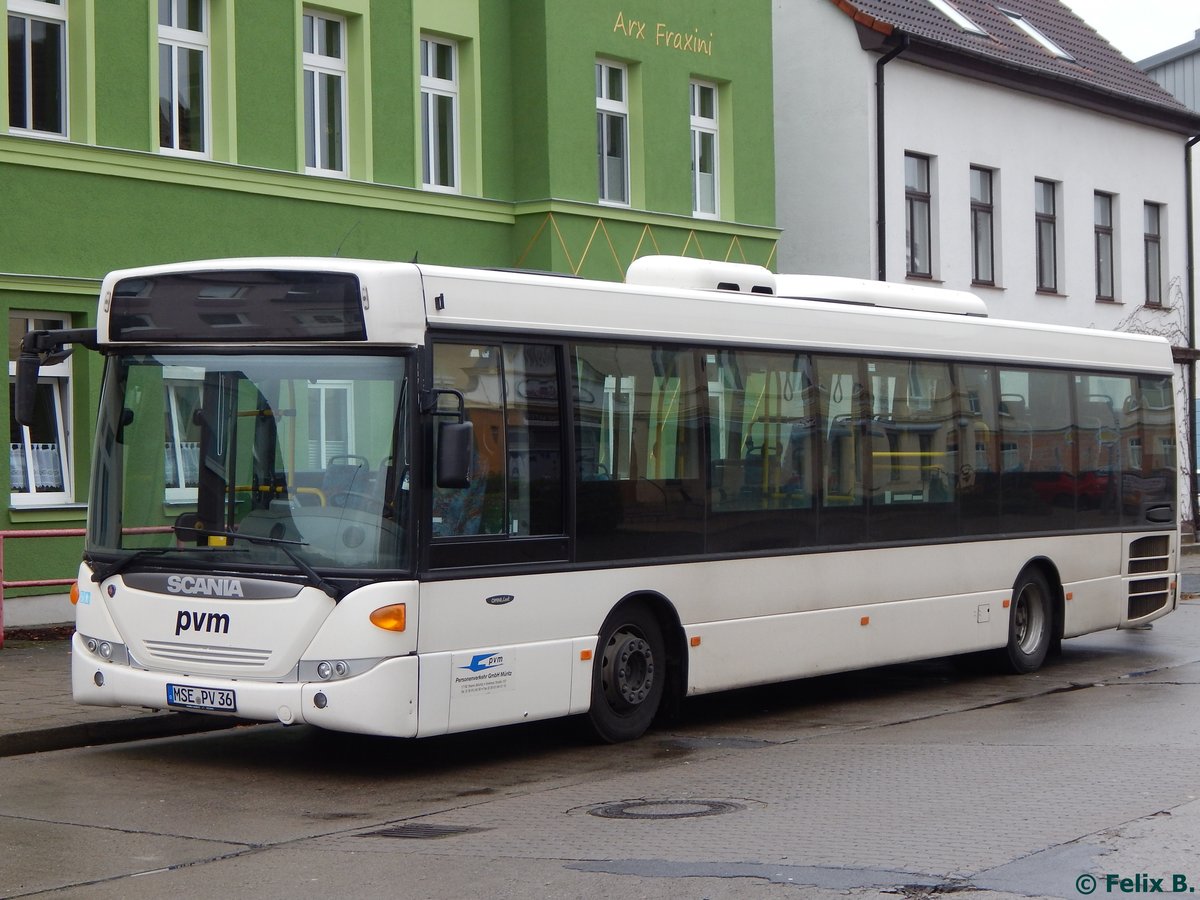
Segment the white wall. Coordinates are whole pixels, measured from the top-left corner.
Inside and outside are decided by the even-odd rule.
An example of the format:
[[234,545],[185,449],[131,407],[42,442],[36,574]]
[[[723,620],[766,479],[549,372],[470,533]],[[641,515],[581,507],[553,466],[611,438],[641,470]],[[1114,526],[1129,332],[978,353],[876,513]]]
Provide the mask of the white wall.
[[[1184,160],[1184,136],[918,65],[899,57],[885,66],[887,275],[889,281],[929,283],[905,278],[904,152],[913,151],[933,157],[934,281],[947,287],[974,291],[995,317],[1158,334],[1180,347],[1187,344]],[[777,188],[777,222],[784,231],[777,256],[777,270],[875,278],[875,54],[861,50],[854,23],[832,3],[809,0],[774,0],[774,27]],[[970,165],[995,169],[996,288],[971,284]],[[1059,181],[1059,294],[1039,294],[1036,289],[1034,179]],[[1096,190],[1114,195],[1116,301],[1096,301],[1093,201]],[[1162,203],[1163,309],[1144,305],[1143,203]],[[1181,468],[1191,445],[1189,429],[1181,424]],[[1190,421],[1181,395],[1179,422]],[[1181,484],[1181,500],[1190,517],[1185,485]]]
[[782,272],[874,277],[875,167],[873,107],[874,56],[861,50],[852,21],[827,0],[774,0],[773,46],[775,89],[776,223],[784,231],[777,250],[776,269]]
[[[905,255],[903,157],[906,150],[934,156],[933,201],[939,239],[934,250],[934,277],[949,287],[975,291],[988,304],[990,315],[1073,325],[1161,333],[1181,339],[1187,333],[1183,307],[1186,270],[1183,137],[1176,134],[904,62],[900,58],[888,66],[888,151],[886,167],[888,190],[888,280],[904,280]],[[996,169],[997,289],[971,285],[969,167],[973,164]],[[1035,177],[1060,182],[1058,217],[1061,276],[1058,296],[1036,293],[1034,194]],[[1093,200],[1096,190],[1114,195],[1116,302],[1096,301]],[[1163,203],[1164,310],[1144,310],[1143,203]]]

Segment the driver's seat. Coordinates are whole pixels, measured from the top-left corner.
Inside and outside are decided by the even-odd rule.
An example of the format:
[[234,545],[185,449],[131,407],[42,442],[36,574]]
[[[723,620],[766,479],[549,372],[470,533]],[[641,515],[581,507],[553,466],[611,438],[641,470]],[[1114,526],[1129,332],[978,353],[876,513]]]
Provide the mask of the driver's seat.
[[333,497],[352,491],[363,493],[369,492],[369,473],[366,460],[359,457],[340,456],[331,458],[324,473],[321,490],[327,505],[331,503]]

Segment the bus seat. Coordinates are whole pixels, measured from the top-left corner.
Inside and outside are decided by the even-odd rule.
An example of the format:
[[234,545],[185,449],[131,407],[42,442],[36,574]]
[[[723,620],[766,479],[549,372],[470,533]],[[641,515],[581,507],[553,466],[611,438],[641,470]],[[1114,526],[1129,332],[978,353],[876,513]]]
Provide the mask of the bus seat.
[[332,498],[352,491],[361,494],[370,492],[369,477],[370,471],[365,457],[347,454],[334,456],[329,459],[323,477],[320,489],[326,504],[332,503]]

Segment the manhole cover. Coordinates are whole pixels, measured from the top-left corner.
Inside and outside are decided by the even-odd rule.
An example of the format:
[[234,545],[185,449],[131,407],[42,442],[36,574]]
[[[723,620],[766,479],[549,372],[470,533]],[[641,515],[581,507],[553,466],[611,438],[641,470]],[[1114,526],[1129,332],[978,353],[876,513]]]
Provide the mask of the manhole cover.
[[651,800],[641,799],[605,804],[588,810],[589,814],[598,817],[620,819],[672,819],[691,818],[718,815],[742,810],[746,808],[742,804],[721,800],[666,799],[662,800]]

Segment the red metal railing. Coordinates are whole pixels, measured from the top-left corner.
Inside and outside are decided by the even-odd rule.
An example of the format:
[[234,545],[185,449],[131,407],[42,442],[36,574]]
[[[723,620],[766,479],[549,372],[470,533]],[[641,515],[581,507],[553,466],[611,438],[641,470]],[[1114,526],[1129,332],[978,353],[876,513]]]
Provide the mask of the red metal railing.
[[[9,580],[5,578],[4,545],[6,539],[27,538],[48,538],[81,537],[87,532],[81,528],[73,529],[37,529],[0,531],[0,649],[4,643],[4,619],[3,610],[5,589],[12,588],[61,586],[74,584],[76,577],[53,579],[19,580]],[[122,529],[122,534],[166,533],[172,530],[168,525]]]

